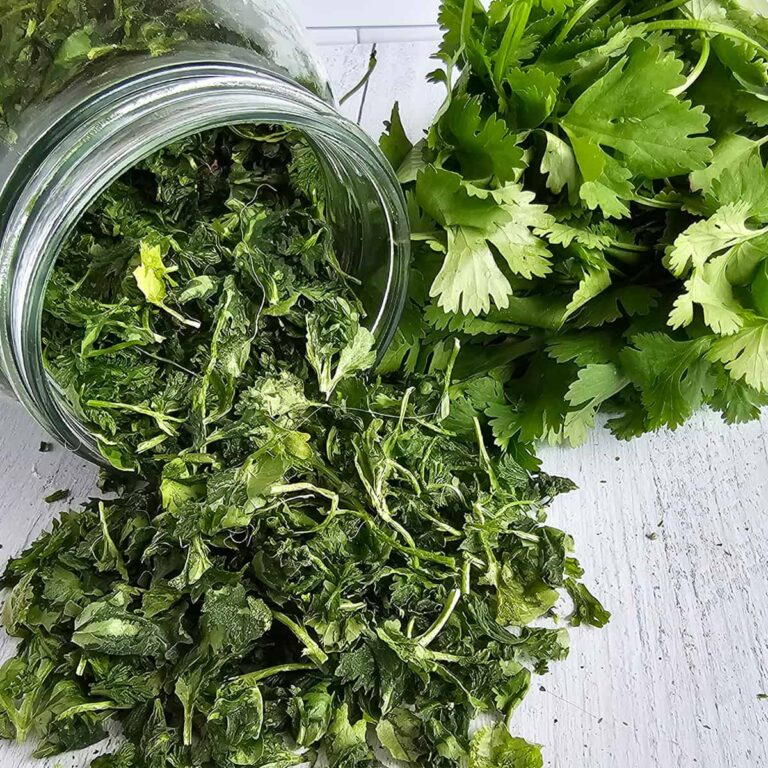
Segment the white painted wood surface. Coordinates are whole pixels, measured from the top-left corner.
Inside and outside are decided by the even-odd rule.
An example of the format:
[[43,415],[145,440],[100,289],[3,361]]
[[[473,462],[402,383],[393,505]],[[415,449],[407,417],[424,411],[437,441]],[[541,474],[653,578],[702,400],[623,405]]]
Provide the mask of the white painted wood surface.
[[[768,702],[757,698],[768,689],[768,418],[758,423],[728,428],[713,414],[703,413],[675,433],[659,433],[624,444],[597,430],[581,449],[543,448],[544,469],[576,479],[581,489],[555,503],[551,520],[575,535],[578,554],[596,591],[615,615],[605,630],[574,630],[571,657],[538,682],[513,723],[517,733],[545,745],[546,763],[552,768],[768,768]],[[84,499],[92,489],[94,470],[61,449],[45,455],[37,452],[42,435],[13,402],[0,399],[0,458],[5,468],[0,480],[0,564],[48,525],[62,505],[44,505],[42,495],[59,487],[70,487],[76,500]],[[426,124],[443,94],[423,83],[432,46],[399,44],[379,47],[380,66],[373,78],[363,105],[362,95],[345,106],[349,115],[358,116],[371,133],[377,135],[395,97],[401,101],[406,125],[415,137]],[[370,50],[368,46],[346,46],[324,51],[340,94],[364,72]],[[39,765],[79,768],[87,763],[88,753],[36,763],[27,760],[28,748],[1,744],[1,768],[30,768]],[[11,643],[0,638],[0,659],[11,653]]]
[[301,19],[306,26],[316,28],[339,27],[401,27],[435,25],[441,0],[388,0],[384,3],[380,0],[293,0]]

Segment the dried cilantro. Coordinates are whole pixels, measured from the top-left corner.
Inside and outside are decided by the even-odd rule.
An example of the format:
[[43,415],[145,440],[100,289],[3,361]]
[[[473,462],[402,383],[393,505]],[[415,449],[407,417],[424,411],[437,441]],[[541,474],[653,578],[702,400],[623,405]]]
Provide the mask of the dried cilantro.
[[[107,718],[120,720],[130,745],[96,766],[253,766],[300,764],[322,749],[335,765],[378,766],[366,739],[370,726],[389,755],[418,765],[455,766],[468,759],[480,767],[495,755],[538,755],[538,749],[500,730],[470,739],[470,721],[479,713],[510,715],[527,691],[531,675],[568,654],[567,632],[554,619],[564,589],[581,594],[573,622],[603,623],[607,615],[575,579],[579,572],[568,537],[544,524],[546,506],[562,484],[522,472],[511,458],[487,447],[480,435],[455,436],[445,428],[444,375],[414,380],[415,391],[396,383],[345,381],[322,409],[300,398],[304,383],[281,372],[257,388],[245,424],[259,433],[246,460],[213,466],[195,454],[181,455],[166,465],[160,483],[70,512],[8,567],[2,584],[12,589],[5,614],[5,628],[21,640],[19,655],[0,672],[0,732],[7,738],[36,738],[42,756],[100,741]],[[311,750],[296,757],[289,744]]]
[[197,41],[208,41],[255,49],[255,44],[193,0],[180,0],[170,3],[153,0],[121,0],[114,2],[86,0],[35,0],[27,3],[14,0],[0,0],[0,140],[15,141],[18,116],[28,107],[44,100],[64,89],[76,79],[104,66],[106,61],[133,54],[155,57],[170,53]]
[[49,504],[57,502],[69,498],[70,494],[70,489],[59,489],[52,492],[44,497],[44,501]]
[[374,359],[372,334],[360,326],[361,310],[336,259],[320,201],[306,197],[296,180],[317,172],[314,158],[298,135],[282,129],[242,129],[210,131],[166,148],[127,174],[96,201],[64,248],[46,293],[43,343],[46,366],[78,414],[98,438],[103,455],[119,470],[154,468],[183,451],[215,457],[221,446],[229,458],[248,455],[252,436],[240,417],[249,410],[265,377],[284,369],[307,381],[313,368],[320,374],[318,384],[306,397],[321,403],[344,376],[369,368]]
[[480,713],[509,721],[532,679],[569,651],[565,623],[602,625],[609,616],[581,582],[570,537],[546,524],[547,506],[572,483],[524,469],[532,459],[524,449],[502,452],[456,392],[456,347],[447,344],[426,373],[376,375],[375,350],[352,282],[337,262],[318,183],[314,157],[294,131],[243,126],[208,132],[166,148],[136,167],[95,203],[65,247],[49,286],[43,329],[46,366],[74,410],[93,431],[113,468],[137,471],[106,478],[116,497],[69,510],[25,552],[10,561],[0,584],[10,590],[3,616],[5,630],[20,640],[16,657],[0,666],[0,738],[36,741],[40,758],[98,743],[109,720],[119,722],[126,741],[115,753],[94,759],[92,768],[274,768],[326,761],[334,768],[372,768],[380,764],[371,742],[397,761],[440,767],[542,766],[540,747],[512,737],[503,722],[471,736],[470,723]]

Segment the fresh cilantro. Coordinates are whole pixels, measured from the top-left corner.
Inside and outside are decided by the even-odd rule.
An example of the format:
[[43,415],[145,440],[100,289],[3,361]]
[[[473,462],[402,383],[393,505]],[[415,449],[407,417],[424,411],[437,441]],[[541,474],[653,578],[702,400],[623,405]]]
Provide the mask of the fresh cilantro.
[[516,3],[443,0],[439,20],[445,35],[438,57],[442,67],[429,77],[446,89],[446,98],[424,140],[413,146],[404,133],[398,111],[383,142],[409,197],[415,256],[407,322],[391,354],[398,364],[413,372],[425,371],[450,337],[458,336],[463,345],[454,370],[496,382],[496,398],[480,407],[465,399],[456,408],[455,421],[489,423],[499,445],[511,449],[540,440],[582,442],[602,411],[615,435],[626,438],[654,429],[679,426],[704,404],[720,411],[727,422],[755,419],[768,397],[768,173],[765,161],[768,79],[768,32],[763,18],[741,2],[607,4],[544,0]]

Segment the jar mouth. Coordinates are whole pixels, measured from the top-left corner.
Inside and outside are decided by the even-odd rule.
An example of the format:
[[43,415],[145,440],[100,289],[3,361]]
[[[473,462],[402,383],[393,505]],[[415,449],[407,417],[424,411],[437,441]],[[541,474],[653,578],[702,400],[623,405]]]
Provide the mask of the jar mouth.
[[347,269],[367,281],[376,269],[379,281],[367,320],[382,355],[395,333],[405,301],[410,250],[405,201],[394,173],[371,139],[332,106],[297,83],[263,66],[241,64],[209,57],[204,60],[164,61],[161,66],[134,74],[88,97],[67,113],[18,158],[4,191],[12,189],[15,199],[6,213],[0,248],[0,314],[5,319],[0,329],[0,353],[13,393],[47,431],[72,450],[95,463],[105,463],[95,438],[72,410],[69,402],[44,367],[41,331],[46,285],[64,242],[92,203],[121,175],[164,146],[196,133],[238,123],[284,124],[302,131],[334,182],[337,219],[330,225],[344,228],[346,237],[360,237],[358,257],[350,245]]

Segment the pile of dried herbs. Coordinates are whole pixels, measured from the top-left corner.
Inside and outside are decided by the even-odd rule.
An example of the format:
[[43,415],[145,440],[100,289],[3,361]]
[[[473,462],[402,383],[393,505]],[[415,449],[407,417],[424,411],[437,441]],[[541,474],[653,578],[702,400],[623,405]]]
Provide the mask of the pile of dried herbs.
[[18,118],[30,104],[42,101],[61,91],[80,76],[104,67],[104,63],[135,54],[161,56],[186,47],[193,41],[211,41],[257,50],[254,42],[236,30],[236,25],[223,20],[227,14],[215,18],[211,10],[195,0],[177,0],[172,3],[156,0],[36,0],[27,3],[16,0],[0,0],[0,141],[15,141]]
[[[127,175],[95,204],[65,248],[50,287],[43,327],[46,365],[115,468],[138,472],[110,476],[108,487],[118,495],[65,513],[52,529],[8,565],[1,585],[11,590],[3,614],[5,629],[20,640],[17,656],[0,667],[0,738],[34,740],[42,758],[98,743],[110,721],[119,723],[127,740],[114,754],[95,759],[93,768],[281,768],[327,760],[332,768],[372,768],[388,758],[438,768],[541,768],[540,748],[510,735],[507,724],[536,674],[568,653],[566,623],[602,626],[609,616],[583,584],[568,535],[545,524],[548,503],[571,483],[525,470],[511,452],[501,453],[472,411],[453,402],[455,345],[419,374],[376,376],[374,338],[363,326],[353,281],[338,266],[326,224],[314,157],[297,135],[286,130],[242,127],[205,133],[163,150]],[[483,713],[496,722],[473,733],[472,720]]]
[[343,378],[373,366],[373,336],[360,325],[361,312],[347,277],[338,265],[323,217],[322,192],[316,187],[320,177],[313,152],[295,135],[283,129],[241,127],[198,135],[162,150],[129,172],[97,201],[66,245],[47,289],[43,328],[44,362],[70,403],[99,440],[101,450],[112,465],[121,470],[156,470],[182,451],[204,457],[218,455],[226,462],[242,461],[252,451],[255,428],[248,416],[261,402],[259,390],[281,373],[307,381],[313,369],[317,383],[306,387],[309,400],[324,402]]

